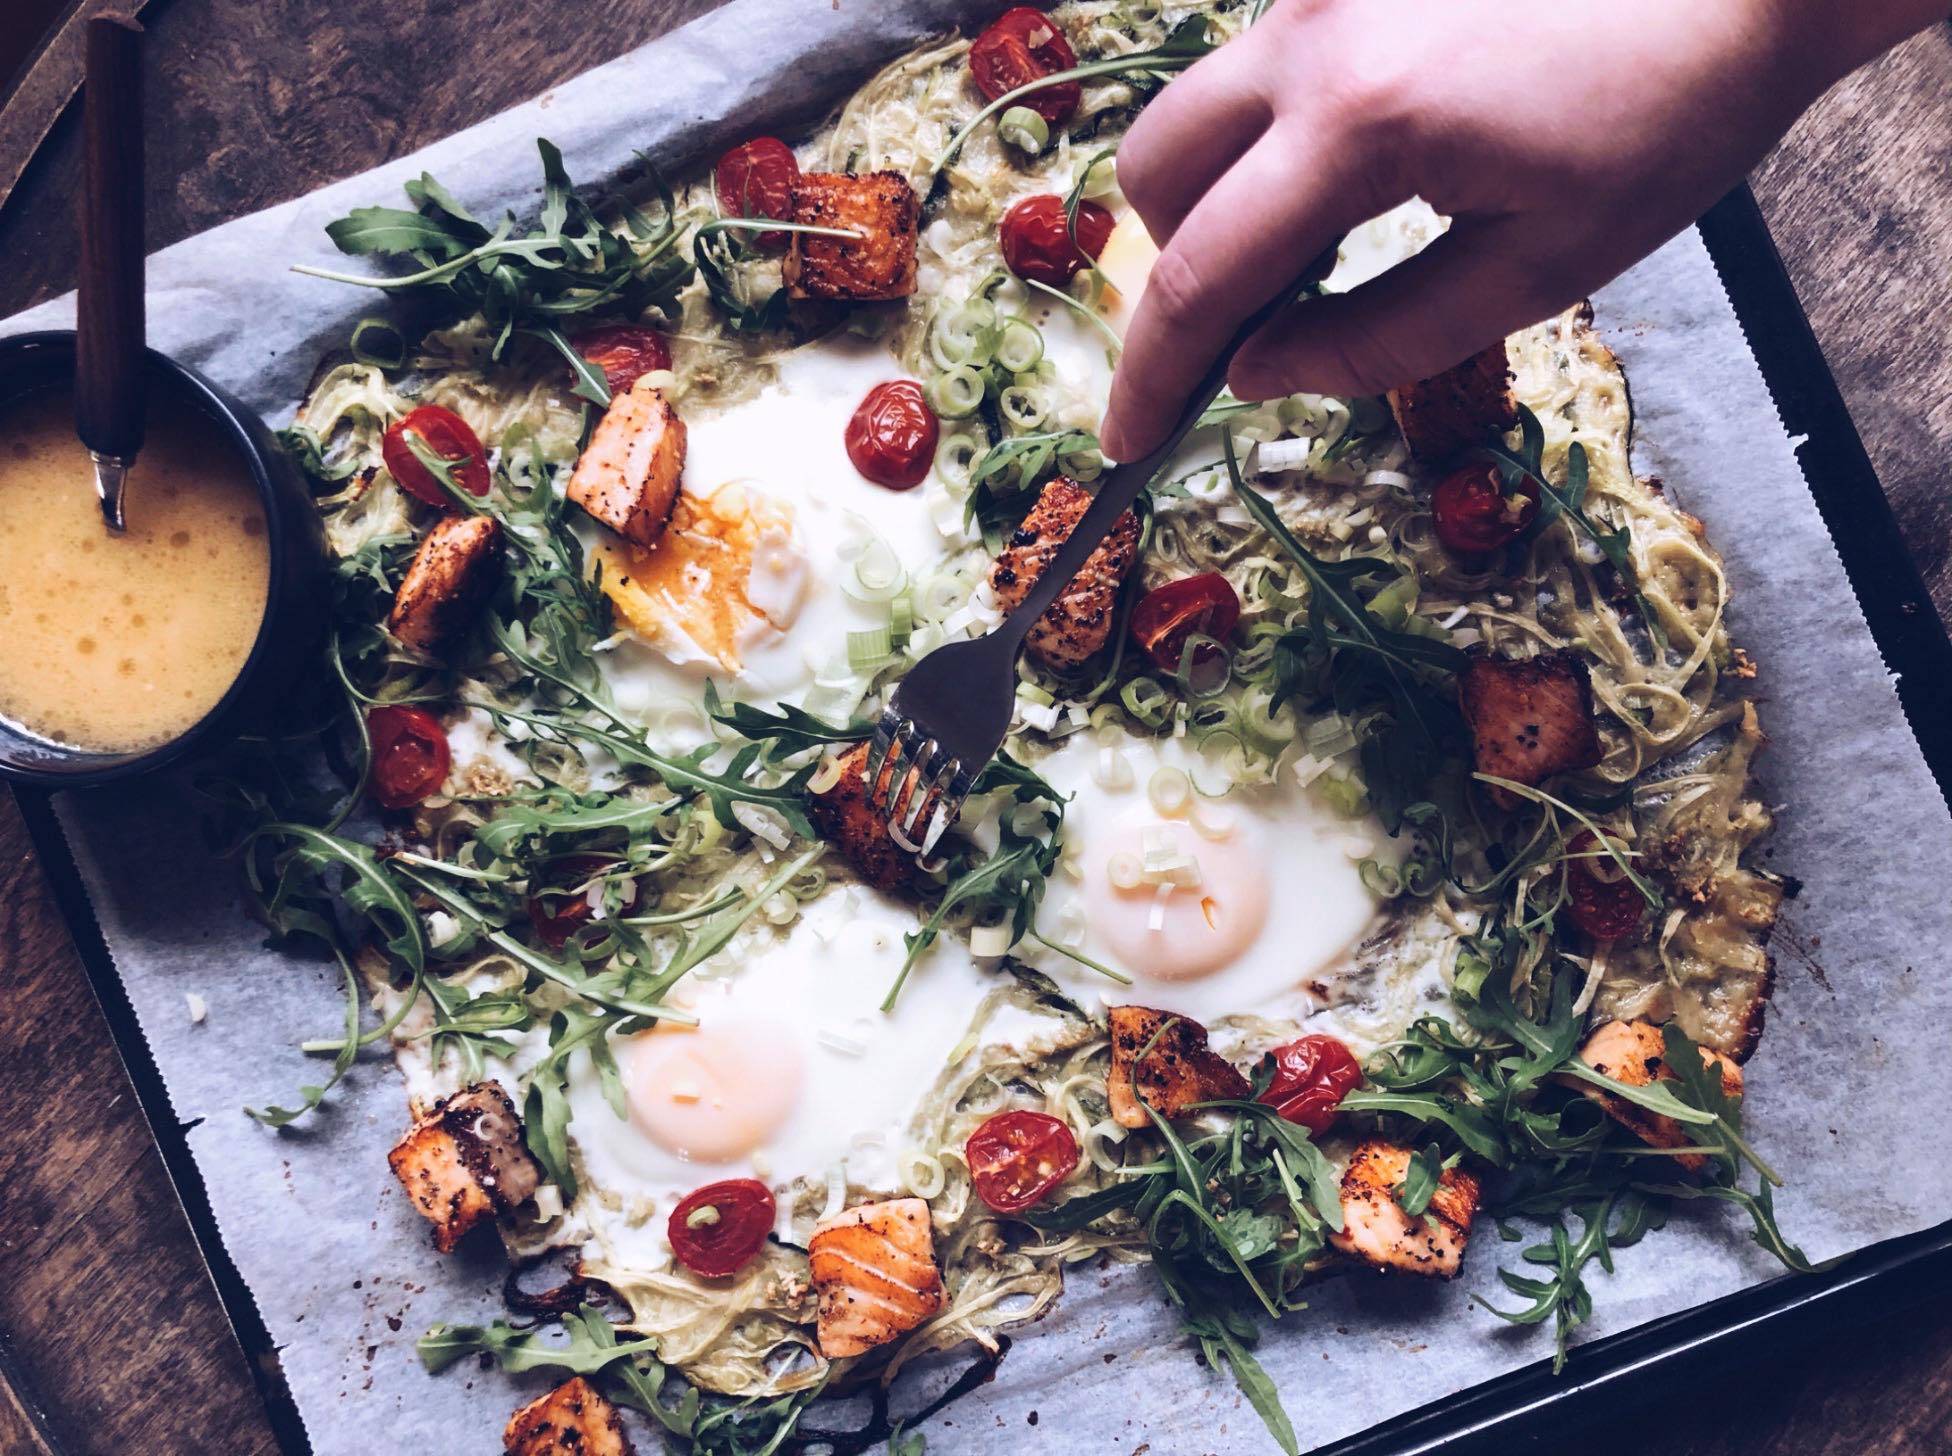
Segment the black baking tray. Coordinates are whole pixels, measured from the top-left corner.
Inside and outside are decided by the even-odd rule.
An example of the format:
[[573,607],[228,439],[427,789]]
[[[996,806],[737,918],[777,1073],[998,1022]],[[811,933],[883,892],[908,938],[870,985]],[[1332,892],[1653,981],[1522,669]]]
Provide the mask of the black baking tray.
[[[1820,1275],[1781,1277],[1629,1331],[1579,1345],[1557,1375],[1547,1360],[1464,1390],[1312,1453],[1318,1456],[1468,1456],[1477,1452],[1520,1453],[1565,1445],[1569,1434],[1659,1389],[1662,1406],[1692,1384],[1835,1334],[1840,1328],[1952,1293],[1952,1223],[1858,1251]],[[1743,186],[1701,218],[1701,231],[1792,439],[1813,496],[1833,539],[1940,791],[1952,786],[1952,649],[1751,192]],[[244,1349],[281,1447],[294,1456],[310,1448],[255,1301],[225,1250],[202,1179],[100,931],[46,792],[21,789],[15,796],[235,1332]],[[48,1445],[61,1451],[59,1422],[33,1411]]]

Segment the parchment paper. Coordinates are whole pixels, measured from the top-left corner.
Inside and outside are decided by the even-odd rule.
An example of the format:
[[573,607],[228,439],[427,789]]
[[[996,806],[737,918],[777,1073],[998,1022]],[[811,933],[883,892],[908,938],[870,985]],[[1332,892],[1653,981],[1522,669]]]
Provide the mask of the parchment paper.
[[[1729,559],[1735,636],[1761,661],[1767,796],[1785,807],[1769,861],[1804,882],[1778,940],[1781,977],[1747,1100],[1754,1137],[1789,1180],[1779,1206],[1786,1229],[1818,1258],[1933,1225],[1952,1207],[1952,1138],[1945,1119],[1916,1113],[1952,1104],[1952,1061],[1942,1054],[1952,995],[1934,957],[1952,942],[1952,901],[1916,893],[1916,866],[1952,863],[1952,819],[1920,753],[1704,247],[1689,233],[1599,295],[1598,318],[1627,364],[1638,412],[1641,463],[1705,520]],[[399,1079],[381,1057],[362,1063],[316,1118],[278,1135],[246,1119],[240,1106],[285,1098],[324,1069],[292,1049],[301,1038],[336,1033],[341,1005],[329,970],[266,950],[240,910],[232,868],[205,854],[179,787],[155,783],[67,798],[60,808],[103,928],[203,1175],[228,1249],[255,1295],[318,1453],[489,1451],[516,1402],[549,1383],[461,1366],[434,1380],[419,1370],[412,1342],[434,1320],[483,1320],[499,1310],[500,1260],[479,1251],[439,1259],[383,1163],[405,1115]],[[813,118],[881,62],[934,28],[997,8],[994,0],[740,0],[689,27],[422,153],[182,243],[151,260],[151,341],[210,374],[274,420],[288,416],[322,350],[338,345],[374,297],[283,271],[299,260],[344,267],[321,228],[354,204],[396,203],[402,179],[432,169],[480,213],[534,206],[537,134],[557,141],[579,183],[623,176],[640,147],[673,172],[738,137]],[[1194,1364],[1142,1270],[1083,1270],[1052,1317],[1020,1337],[996,1380],[927,1426],[932,1452],[1016,1451],[1025,1442],[1081,1453],[1271,1450],[1263,1429],[1227,1380]],[[1510,1330],[1468,1301],[1473,1290],[1501,1299],[1493,1269],[1516,1248],[1481,1235],[1456,1286],[1350,1277],[1327,1285],[1261,1347],[1305,1446],[1329,1441],[1542,1356],[1547,1336]],[[1666,1232],[1623,1254],[1617,1277],[1594,1274],[1597,1334],[1618,1331],[1777,1274],[1731,1213],[1684,1209]],[[0,324],[0,333],[72,323],[66,299]],[[209,1019],[193,1025],[184,998],[205,998]]]

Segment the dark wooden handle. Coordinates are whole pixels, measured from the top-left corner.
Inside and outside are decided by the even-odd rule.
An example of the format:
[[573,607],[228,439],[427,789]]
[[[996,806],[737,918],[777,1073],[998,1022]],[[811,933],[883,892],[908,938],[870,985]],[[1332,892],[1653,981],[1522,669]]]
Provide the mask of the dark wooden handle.
[[144,420],[142,356],[144,348],[144,177],[141,120],[140,25],[122,17],[102,16],[87,22],[84,100],[84,182],[80,227],[76,409],[78,434],[89,449],[126,459],[133,456],[142,444]]

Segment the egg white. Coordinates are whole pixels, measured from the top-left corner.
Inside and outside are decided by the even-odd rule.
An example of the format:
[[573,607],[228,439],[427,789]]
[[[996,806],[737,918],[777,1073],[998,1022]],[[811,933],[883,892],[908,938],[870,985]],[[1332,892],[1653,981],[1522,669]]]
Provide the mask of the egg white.
[[[1373,818],[1347,819],[1290,778],[1269,786],[1241,786],[1213,800],[1195,794],[1186,813],[1161,814],[1147,789],[1161,769],[1178,769],[1205,784],[1215,772],[1185,740],[1129,738],[1107,748],[1080,734],[1037,767],[1059,792],[1072,796],[1065,819],[1066,852],[1039,913],[1039,928],[1047,938],[1132,978],[1126,987],[1073,959],[1033,944],[1018,952],[1079,997],[1103,1004],[1142,1004],[1209,1023],[1240,1014],[1299,1021],[1319,1009],[1352,963],[1351,952],[1376,924],[1380,903],[1363,882],[1358,862],[1370,856],[1393,864],[1402,854]],[[1146,842],[1167,833],[1198,865],[1198,886],[1113,894],[1108,880],[1110,860],[1121,852],[1143,853]],[[1213,923],[1235,938],[1213,937],[1206,967],[1170,953],[1165,925],[1153,929],[1153,904],[1162,899],[1176,919],[1211,898]]]

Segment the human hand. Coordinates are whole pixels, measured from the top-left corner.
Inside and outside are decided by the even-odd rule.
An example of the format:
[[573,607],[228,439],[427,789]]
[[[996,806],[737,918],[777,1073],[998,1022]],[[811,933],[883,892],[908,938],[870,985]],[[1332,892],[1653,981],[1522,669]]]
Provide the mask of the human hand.
[[1345,232],[1415,195],[1454,220],[1449,231],[1418,256],[1348,293],[1289,307],[1236,357],[1229,384],[1238,397],[1261,400],[1303,389],[1345,395],[1373,393],[1440,372],[1500,337],[1560,310],[1661,245],[1739,180],[1822,89],[1945,10],[1945,0],[1304,0],[1279,0],[1257,25],[1173,82],[1142,114],[1117,154],[1118,182],[1162,251],[1127,335],[1100,438],[1110,459],[1136,459],[1159,440],[1197,379],[1241,323]]

